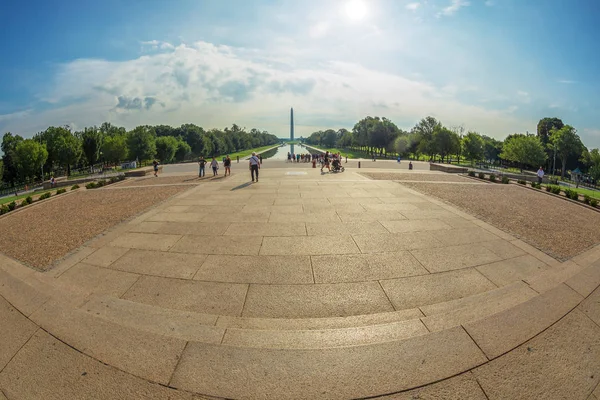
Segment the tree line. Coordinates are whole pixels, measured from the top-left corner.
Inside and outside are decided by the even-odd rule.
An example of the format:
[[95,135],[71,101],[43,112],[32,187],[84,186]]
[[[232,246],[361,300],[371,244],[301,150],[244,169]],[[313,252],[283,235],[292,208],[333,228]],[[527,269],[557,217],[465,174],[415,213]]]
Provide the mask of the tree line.
[[12,186],[63,173],[70,175],[72,168],[92,167],[101,163],[108,166],[117,165],[124,161],[145,161],[156,159],[163,163],[178,162],[202,155],[206,156],[221,155],[276,144],[280,141],[275,135],[256,129],[247,130],[234,124],[231,128],[206,130],[194,124],[186,124],[176,127],[165,125],[151,126],[147,125],[139,126],[130,131],[106,122],[99,126],[87,127],[82,130],[73,132],[69,126],[56,127],[52,126],[28,139],[8,132],[4,134],[1,145],[3,156],[0,165],[0,176],[5,185]]
[[556,158],[556,170],[561,172],[563,179],[568,168],[579,167],[590,175],[594,181],[600,180],[600,154],[598,149],[586,149],[574,127],[565,124],[558,118],[544,118],[539,121],[536,134],[518,133],[508,135],[505,140],[501,141],[473,131],[465,131],[464,127],[447,127],[435,118],[430,116],[422,119],[408,131],[400,129],[390,119],[367,116],[356,123],[351,130],[344,129],[317,131],[304,140],[308,144],[330,148],[350,149],[371,154],[411,157],[417,159],[423,156],[432,161],[437,160],[444,162],[467,160],[474,164],[480,162],[495,164],[500,163],[522,169],[544,166],[547,171],[553,171]]

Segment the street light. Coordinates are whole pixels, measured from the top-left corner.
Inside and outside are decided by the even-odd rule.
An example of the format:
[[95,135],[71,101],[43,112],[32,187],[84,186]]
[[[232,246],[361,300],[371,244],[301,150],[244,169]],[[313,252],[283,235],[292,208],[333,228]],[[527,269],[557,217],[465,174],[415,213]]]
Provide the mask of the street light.
[[554,149],[553,166],[553,176],[557,175],[555,173],[556,154],[556,149],[557,151],[556,143],[554,143]]

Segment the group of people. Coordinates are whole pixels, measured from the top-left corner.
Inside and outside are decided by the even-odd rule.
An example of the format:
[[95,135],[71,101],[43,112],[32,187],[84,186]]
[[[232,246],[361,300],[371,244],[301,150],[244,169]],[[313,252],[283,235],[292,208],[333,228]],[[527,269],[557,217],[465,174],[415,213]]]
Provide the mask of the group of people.
[[[199,171],[199,177],[204,177],[207,163],[211,167],[213,172],[213,176],[218,176],[219,164],[218,160],[213,156],[211,161],[209,162],[202,156],[198,159]],[[252,182],[258,182],[258,171],[262,162],[262,155],[257,156],[254,151],[249,159],[249,168],[251,172]],[[232,160],[228,154],[223,161],[223,165],[225,169],[224,177],[225,176],[231,175],[231,168]],[[239,163],[239,156],[238,161]]]
[[290,162],[309,162],[315,159],[319,156],[317,154],[313,154],[305,153],[297,154],[288,152],[287,155],[287,161]]
[[333,165],[334,171],[338,171],[341,167],[341,162],[342,158],[341,153],[331,153],[328,151],[326,151],[325,154],[319,154],[318,159],[321,164],[321,172],[323,172],[323,169],[326,168],[331,172],[331,167]]

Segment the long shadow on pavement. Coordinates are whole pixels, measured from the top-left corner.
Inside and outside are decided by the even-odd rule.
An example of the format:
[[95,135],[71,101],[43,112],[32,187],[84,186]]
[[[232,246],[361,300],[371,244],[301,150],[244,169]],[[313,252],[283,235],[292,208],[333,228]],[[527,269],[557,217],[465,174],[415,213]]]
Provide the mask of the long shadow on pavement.
[[245,183],[244,183],[231,189],[231,191],[239,190],[247,187],[253,184],[251,183],[253,182],[247,182]]

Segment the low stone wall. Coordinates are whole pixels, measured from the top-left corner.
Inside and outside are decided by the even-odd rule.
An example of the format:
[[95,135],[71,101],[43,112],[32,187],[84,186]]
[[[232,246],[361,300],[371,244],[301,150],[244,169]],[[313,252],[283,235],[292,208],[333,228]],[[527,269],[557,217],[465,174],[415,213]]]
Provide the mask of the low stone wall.
[[450,173],[466,173],[468,172],[468,168],[463,167],[459,167],[451,165],[430,163],[430,170],[433,171],[440,171]]
[[[125,172],[125,176],[128,177],[140,177],[152,174],[154,173],[154,167],[150,166],[127,171]],[[159,164],[158,171],[162,173],[163,166]]]

